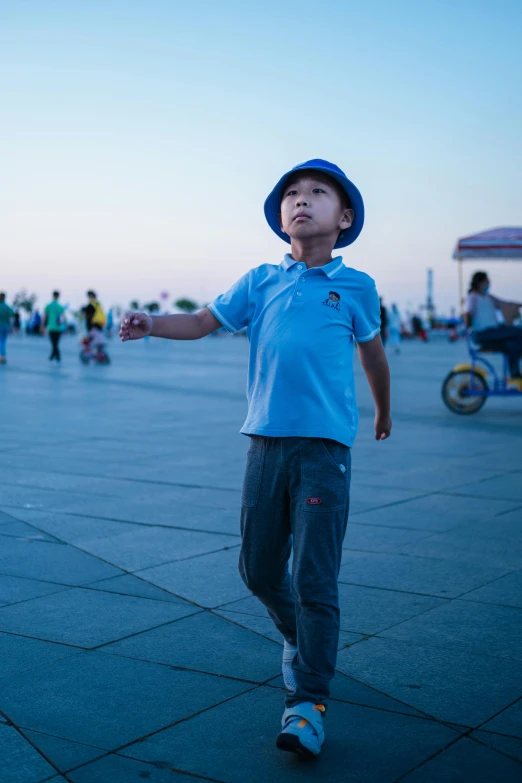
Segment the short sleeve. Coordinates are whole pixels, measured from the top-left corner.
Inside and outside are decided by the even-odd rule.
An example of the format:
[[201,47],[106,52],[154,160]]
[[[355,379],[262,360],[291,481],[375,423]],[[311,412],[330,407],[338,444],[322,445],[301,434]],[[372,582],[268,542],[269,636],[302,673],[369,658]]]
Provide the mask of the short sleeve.
[[372,340],[381,330],[380,305],[378,294],[373,280],[363,291],[360,297],[358,297],[353,317],[354,338],[360,343]]
[[467,297],[465,305],[465,311],[470,314],[474,315],[476,311],[477,299],[477,293],[471,292]]
[[208,308],[220,322],[224,326],[227,331],[233,334],[247,326],[250,320],[249,296],[251,271],[241,278],[225,293],[218,296],[212,303],[208,305]]

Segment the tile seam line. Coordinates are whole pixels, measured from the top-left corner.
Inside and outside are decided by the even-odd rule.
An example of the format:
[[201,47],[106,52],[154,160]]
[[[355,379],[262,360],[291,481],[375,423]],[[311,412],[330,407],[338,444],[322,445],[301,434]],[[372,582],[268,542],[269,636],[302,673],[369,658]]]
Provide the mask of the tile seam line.
[[[373,634],[371,638],[377,638],[386,641],[397,642],[400,644],[406,644],[411,647],[423,648],[427,647],[430,648],[435,647],[440,650],[453,651],[455,650],[459,652],[470,653],[477,657],[491,659],[501,661],[508,661],[522,666],[522,658],[517,659],[510,657],[498,655],[486,652],[478,652],[461,646],[457,643],[449,643],[442,644],[430,641],[420,642],[415,640],[405,639],[389,636],[380,636],[400,623]],[[414,619],[421,615],[417,615],[401,622],[406,622],[411,619]],[[353,646],[360,644],[362,639],[353,643]]]
[[19,723],[17,727],[23,731],[30,731],[36,734],[51,738],[62,740],[66,742],[73,742],[78,745],[96,750],[99,750],[105,755],[107,752],[105,748],[101,748],[97,746],[82,742],[78,742],[75,740],[71,740],[66,737],[56,734],[50,734],[49,732],[38,729],[34,729]]
[[[392,700],[398,701],[399,706],[403,706],[407,711],[402,710],[398,708],[394,709],[381,706],[368,704],[350,699],[330,696],[328,701],[336,702],[342,704],[351,704],[366,709],[370,709],[395,715],[407,716],[411,718],[439,724],[452,728],[452,726],[437,718],[421,711],[411,705],[399,701],[393,696],[377,690],[376,692],[383,696]],[[268,687],[279,690],[285,690],[284,686],[265,683],[263,687]],[[337,671],[337,673],[349,678],[343,671]],[[360,682],[367,687],[372,687],[367,684]]]
[[468,739],[501,755],[517,763],[522,766],[522,760],[501,749],[494,747],[483,740],[473,736],[471,732],[467,737]]
[[[431,492],[430,494],[441,494],[445,492],[452,495],[451,490],[483,482],[489,481],[509,475],[511,475],[509,471],[507,472],[496,473],[492,476],[488,476],[488,478],[477,479],[475,478],[470,481],[461,482],[456,484],[452,484],[446,487]],[[403,491],[414,491],[414,488],[399,484],[394,484],[393,487],[388,487],[378,484],[364,484],[358,483],[357,486],[362,488],[366,487],[368,488],[391,489]],[[355,480],[353,483],[357,483]]]
[[[60,546],[68,546],[89,556],[100,562],[122,571],[127,575],[134,575],[150,569],[178,562],[182,562],[211,554],[215,554],[224,551],[229,551],[240,547],[240,542],[230,546],[222,547],[218,549],[174,560],[147,566],[141,569],[135,569],[132,571],[118,566],[111,562],[82,548],[74,543],[69,543],[57,538]],[[30,544],[48,543],[52,545],[57,545],[52,542],[35,542],[31,541]],[[11,556],[0,560],[0,568],[1,570],[3,560],[9,560]],[[82,585],[71,585],[71,587],[82,587]],[[12,573],[11,576],[17,576]]]
[[[419,714],[406,713],[387,709],[383,707],[379,707],[361,704],[360,706],[367,707],[389,712],[398,712],[403,715],[406,714],[414,718],[425,720],[445,726],[455,731],[451,723],[428,713],[381,690],[340,670],[335,669],[342,675],[366,687],[379,694],[399,703],[401,705]],[[462,726],[467,732],[456,732],[461,734],[474,730],[472,727],[468,727]],[[338,699],[338,701],[343,701]]]
[[[219,780],[221,779],[211,778],[189,771],[169,765],[165,767],[171,772],[182,774],[197,780],[209,781],[209,783],[227,783],[227,781]],[[137,760],[131,757],[121,756],[117,753],[116,755],[121,758],[132,758],[132,760]],[[147,763],[154,767],[154,762],[142,762],[143,763]]]
[[[123,636],[92,646],[87,646],[34,636],[4,629],[0,627],[0,632],[12,636],[30,639],[46,643],[59,645],[80,652],[90,653],[91,652],[104,652],[103,648],[148,632],[159,629],[190,617],[208,610],[202,608],[198,611],[193,611],[189,614],[166,621],[150,627],[139,630],[127,635]],[[173,602],[171,606],[177,606]],[[130,657],[121,655],[118,657]],[[149,663],[155,663],[150,660]],[[1,613],[0,615],[0,623],[1,621]]]
[[[199,557],[209,554],[213,554],[222,551],[226,551],[240,547],[241,542],[234,543],[231,541],[229,545],[224,546],[218,549],[192,555],[183,558],[179,558],[171,561],[167,561],[132,571],[128,571],[128,573],[133,574],[143,570],[169,564],[173,562],[182,562],[189,559],[193,559]],[[119,566],[117,566],[88,551],[81,548],[81,544],[84,545],[92,541],[104,541],[109,538],[118,538],[118,533],[113,537],[109,536],[104,538],[87,539],[76,543],[68,542],[58,538],[57,540],[61,546],[69,546],[99,560],[122,570],[127,570]],[[30,539],[25,539],[31,544],[47,543],[51,544],[55,542],[41,541],[33,541]],[[238,538],[232,534],[221,534],[215,533],[212,535],[229,535],[232,539]],[[119,535],[127,535],[125,532]],[[2,560],[0,559],[0,569]],[[172,530],[176,528],[168,528]],[[201,532],[199,531],[191,531],[194,532]],[[9,556],[4,559],[9,559]],[[187,529],[190,531],[193,529]]]
[[[482,728],[472,728],[471,731],[480,731],[489,735],[501,737],[518,740],[522,742],[522,737],[519,736],[496,731],[492,731]],[[509,707],[514,705],[510,705],[503,709],[507,710]],[[517,703],[515,700],[515,704]]]
[[[439,557],[423,554],[418,554],[408,551],[401,551],[399,547],[406,547],[415,546],[423,541],[450,533],[455,532],[456,528],[446,531],[436,532],[417,542],[405,544],[398,544],[396,551],[380,551],[368,550],[366,554],[375,555],[394,556],[413,559],[418,561],[427,560],[433,560],[442,563],[464,566],[465,565],[478,568],[482,565],[473,561]],[[342,552],[359,552],[366,550],[348,549],[343,548]],[[503,569],[499,566],[488,565],[488,568],[499,570]],[[350,565],[352,561],[348,561],[340,566],[343,568]],[[479,537],[483,540],[487,541],[490,537]],[[506,576],[508,572],[504,572],[502,576]],[[465,531],[467,526],[463,526]]]
[[442,754],[449,748],[453,745],[460,741],[462,738],[467,736],[467,733],[458,736],[416,765],[408,770],[408,771],[402,774],[393,781],[393,783],[399,783],[404,780],[412,773],[426,765],[429,762],[438,756]]
[[[70,589],[91,589],[97,592],[113,593],[110,591],[105,591],[94,588],[90,586],[105,580],[97,580],[93,582],[89,582],[84,584],[67,584],[47,581],[43,579],[35,580],[33,578],[4,573],[0,571],[0,576],[4,576],[13,577],[30,581],[39,581],[48,584],[58,585]],[[162,590],[175,597],[180,598],[182,602],[198,607],[200,606],[177,594],[164,588],[158,587],[158,589]],[[119,576],[134,576],[137,572],[129,572],[125,571],[122,574],[118,574],[113,577],[107,577],[108,579],[115,578]],[[118,595],[122,595],[135,598],[142,598],[145,600],[157,600],[150,598],[146,598],[142,596],[130,595],[126,593],[115,593]],[[148,585],[157,586],[147,581],[137,577]],[[35,600],[38,598],[43,598],[46,596],[36,596],[28,600]],[[166,600],[162,599],[162,603],[173,603]],[[66,590],[48,594],[53,595],[60,592],[64,592]],[[153,566],[150,568],[155,568],[160,566]],[[182,562],[180,561],[169,561],[172,562]],[[166,565],[170,563],[165,563],[161,565]],[[2,562],[0,560],[0,569]],[[216,550],[219,552],[224,550]],[[9,606],[10,604],[4,605]]]
[[[43,492],[64,493],[79,495],[84,498],[86,493],[73,489],[67,489],[51,487],[44,487],[24,482],[12,482],[0,481],[0,487],[17,488],[21,489],[36,490]],[[174,484],[166,482],[163,486],[184,488],[191,489],[208,489],[212,491],[222,491],[220,488],[194,485]],[[89,491],[89,497],[105,499],[109,499],[113,498],[121,501],[121,494],[109,494]],[[148,481],[129,479],[124,480],[130,483],[140,483],[149,484],[156,486],[159,482]],[[240,490],[230,489],[224,491],[235,492],[239,494]],[[112,479],[115,481],[122,481],[122,479]],[[74,475],[72,474],[59,474],[62,475]]]
[[[440,600],[448,602],[453,600],[458,596],[444,596],[428,593],[421,593],[412,591],[400,590],[393,588],[361,583],[349,582],[339,579],[338,582],[345,585],[354,586],[395,593],[399,593],[403,595],[409,595]],[[396,554],[394,553],[368,553],[371,554]],[[351,563],[346,563],[344,567],[349,566]],[[429,558],[419,558],[422,559],[431,559]]]
[[[49,475],[72,476],[80,478],[90,478],[108,481],[124,482],[136,484],[148,484],[172,487],[177,487],[199,489],[208,489],[214,491],[241,493],[240,489],[228,487],[220,487],[209,485],[167,481],[156,479],[133,478],[127,477],[118,477],[88,473],[57,470],[43,470],[39,473]],[[5,484],[8,486],[33,486],[22,484]],[[54,491],[75,491],[73,490],[53,490],[53,488],[40,488],[43,489],[50,489]],[[33,455],[36,458],[41,455]],[[107,496],[112,498],[112,495]]]
[[[463,596],[469,595],[471,593],[484,587],[491,585],[500,580],[517,573],[521,570],[519,569],[514,569],[503,574],[493,579],[482,584],[478,587],[465,591],[457,596],[451,600],[465,600],[470,603],[470,599],[463,599]],[[471,603],[478,603],[487,605],[499,605],[489,603],[484,601],[476,601],[472,600]],[[510,607],[513,608],[518,608],[522,609],[522,605],[521,607]],[[502,606],[505,606],[502,604],[498,604]]]
[[[49,596],[54,595],[61,592],[66,592],[66,588],[64,589],[59,589],[55,591],[39,596],[34,596],[27,598],[6,603],[0,604],[0,609],[18,605],[26,603],[40,597],[43,598],[49,595]],[[59,585],[56,586],[62,588],[65,586]],[[51,584],[50,582],[45,584]],[[0,634],[2,631],[0,628]],[[169,603],[168,601],[165,602]],[[1,612],[0,615],[1,618]]]
[[[502,500],[506,502],[520,503],[520,498],[505,497],[501,498],[492,496],[485,496],[478,494],[463,493],[453,492],[446,492],[442,491],[437,494],[445,494],[449,496],[454,497],[473,498],[481,500]],[[510,509],[510,511],[516,510],[520,507],[518,506],[514,509]]]
[[[59,645],[60,646],[71,651],[71,655],[83,652],[90,652],[93,648],[86,647],[79,645],[74,645],[67,642],[53,640],[21,633],[0,628],[0,633],[19,638],[29,639],[49,644]],[[27,669],[19,670],[24,672],[31,670],[31,666]],[[59,658],[55,661],[62,660],[62,658]],[[52,660],[49,665],[55,662]],[[63,658],[70,657],[66,655]],[[5,678],[0,677],[0,680]],[[40,666],[36,668],[41,668]]]
[[500,715],[508,709],[512,707],[520,701],[522,700],[522,696],[519,695],[516,699],[509,703],[501,709],[473,728],[473,730],[484,730],[480,728],[487,723]]
[[[220,535],[226,535],[238,538],[240,534],[227,533],[221,532],[202,530],[198,528],[188,528],[163,524],[159,523],[151,524],[108,517],[90,515],[71,512],[65,512],[34,509],[25,509],[22,507],[14,507],[10,506],[9,508],[22,511],[25,510],[35,511],[44,514],[55,514],[66,517],[77,517],[132,525],[143,528],[154,528],[182,530]],[[53,535],[35,526],[34,521],[30,522],[12,517],[16,522],[23,522],[48,535]],[[196,508],[206,510],[208,508],[199,506]],[[8,506],[3,506],[3,508],[8,508]],[[208,510],[211,511],[209,506]]]
[[[28,744],[32,746],[35,751],[53,768],[53,770],[70,783],[74,783],[63,771],[59,769],[53,761],[39,748],[24,734],[22,729],[2,710],[0,708],[0,714],[6,717],[8,721],[7,725],[15,730]],[[53,775],[43,779],[42,783],[48,780],[52,780]]]
[[[165,769],[167,769],[171,772],[179,773],[198,780],[209,781],[209,783],[229,783],[219,779],[206,777],[197,773],[192,772],[168,765],[166,765]],[[120,755],[119,753],[114,753],[109,755],[115,755],[121,758],[131,759],[134,761],[140,761],[149,765],[156,768],[154,762],[143,762],[143,760],[137,759],[135,757],[127,756]]]
[[[378,524],[379,523],[367,523],[351,521],[348,521],[348,526],[353,525],[363,528],[373,527],[380,528],[412,532],[426,532],[426,537],[437,534],[441,532],[451,532],[448,530],[440,531],[426,530],[426,528],[419,528],[403,526]],[[361,516],[361,514],[366,512],[362,512],[356,516]]]
[[[66,490],[49,487],[43,487],[22,482],[15,483],[3,481],[0,481],[0,487],[6,487],[24,489],[29,489],[38,490],[44,492],[57,492],[62,493],[67,492],[71,494],[83,494],[73,490]],[[106,499],[111,498],[118,498],[118,496],[101,493],[93,492],[89,494],[96,498]]]
[[[90,587],[93,585],[105,580],[96,580],[98,581],[77,585],[52,582],[42,579],[37,580],[46,584],[56,585],[70,589],[91,589],[99,592],[112,593],[112,591],[101,591]],[[169,594],[180,599],[183,603],[187,603],[191,606],[200,607],[189,600],[177,594],[159,587],[158,589],[163,590]],[[115,594],[136,598],[143,598],[143,600],[157,600],[163,603],[176,603],[174,602],[170,602],[164,599],[153,599],[126,593],[117,593]],[[0,576],[14,577],[19,579],[23,579],[27,581],[36,581],[29,577],[25,577],[11,574],[7,574],[0,571]],[[116,577],[108,577],[109,579],[124,575],[125,576],[134,576],[134,574],[125,572],[122,574],[116,575]],[[34,598],[26,600],[36,600],[36,598],[44,597],[46,596],[35,596]],[[0,607],[0,609],[12,605],[10,604],[5,604]],[[52,595],[63,591],[56,591],[52,593],[47,594]],[[158,587],[157,586],[147,581],[146,584]]]
[[[204,708],[192,714],[186,716],[148,734],[143,735],[108,752],[107,755],[113,754],[120,755],[121,751],[139,742],[143,742],[160,733],[168,730],[179,724],[197,717],[204,713],[221,706],[226,703],[242,696],[247,693],[251,693],[259,688],[264,687],[264,683],[260,683],[255,685],[251,688],[246,689],[240,693],[229,697],[217,703]],[[74,771],[86,766],[88,762],[77,767],[69,771]],[[137,761],[142,760],[131,756],[123,756],[126,758],[132,758]],[[218,781],[218,783],[229,783],[226,781]]]
[[516,507],[512,509],[510,509],[500,512],[493,517],[495,518],[500,517],[509,513],[511,513],[514,511],[522,510],[522,505]]
[[[486,652],[478,652],[463,646],[461,642],[445,642],[447,643],[433,642],[411,641],[392,636],[380,635],[391,629],[386,630],[373,635],[373,638],[378,638],[383,640],[402,643],[406,642],[411,646],[435,648],[444,651],[470,652],[479,657],[518,664],[522,664],[522,658],[515,658],[511,656]],[[352,646],[361,643],[355,641]]]
[[216,677],[221,680],[226,680],[251,686],[266,685],[270,681],[280,676],[279,673],[270,676],[269,680],[264,680],[261,682],[219,673],[196,669],[173,664],[169,664],[162,661],[153,661],[119,653],[108,653],[101,649],[97,648],[93,651],[100,651],[111,655],[115,658],[122,658],[126,660],[130,660],[153,665],[154,666],[161,666],[172,671],[178,671],[199,674],[206,676]]
[[[125,596],[140,598],[144,600],[155,600],[166,603],[176,603],[170,601],[166,598],[155,598],[122,592],[105,590],[93,586],[112,579],[118,579],[121,575],[110,577],[79,585],[73,585],[56,582],[52,582],[41,579],[36,580],[31,577],[27,577],[9,574],[5,574],[0,571],[0,577],[4,576],[27,581],[38,581],[44,584],[54,585],[65,589],[54,591],[45,595],[50,595],[70,589],[85,589]],[[154,587],[170,596],[178,597],[183,604],[188,603],[193,606],[189,600],[183,598],[179,595],[157,586],[138,577],[135,577],[146,585]],[[26,602],[41,597],[46,597],[45,596],[35,596],[10,603],[0,605],[0,608]],[[123,574],[123,576],[135,576],[135,574]]]

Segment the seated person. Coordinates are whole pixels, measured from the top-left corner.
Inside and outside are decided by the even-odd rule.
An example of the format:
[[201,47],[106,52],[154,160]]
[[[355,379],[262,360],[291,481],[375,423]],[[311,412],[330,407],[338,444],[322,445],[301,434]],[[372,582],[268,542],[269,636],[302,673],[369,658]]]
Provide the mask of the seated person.
[[496,310],[500,309],[507,313],[517,313],[522,303],[507,302],[489,294],[490,282],[486,272],[476,272],[472,277],[465,308],[465,318],[466,324],[472,331],[472,339],[483,349],[496,351],[508,355],[511,378],[520,378],[519,358],[522,354],[522,328],[510,325],[502,325],[498,322]]

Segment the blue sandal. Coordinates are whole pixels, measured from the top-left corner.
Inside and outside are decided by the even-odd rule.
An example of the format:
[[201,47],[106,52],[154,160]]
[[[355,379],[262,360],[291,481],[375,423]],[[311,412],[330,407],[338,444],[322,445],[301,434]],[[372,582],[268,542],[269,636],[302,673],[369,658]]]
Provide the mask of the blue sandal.
[[276,745],[279,749],[300,754],[304,756],[311,757],[319,755],[324,739],[323,715],[325,711],[324,705],[310,702],[303,702],[284,710],[282,721],[282,732],[277,736]]

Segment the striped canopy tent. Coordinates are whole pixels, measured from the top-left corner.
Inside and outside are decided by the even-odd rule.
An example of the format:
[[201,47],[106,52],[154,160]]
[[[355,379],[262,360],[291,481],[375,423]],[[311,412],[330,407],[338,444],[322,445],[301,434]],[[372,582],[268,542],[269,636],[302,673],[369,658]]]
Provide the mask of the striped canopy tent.
[[461,306],[463,303],[463,281],[462,262],[466,260],[486,259],[491,260],[522,260],[522,227],[512,227],[508,228],[497,228],[482,232],[459,239],[452,257],[459,262],[459,295]]

